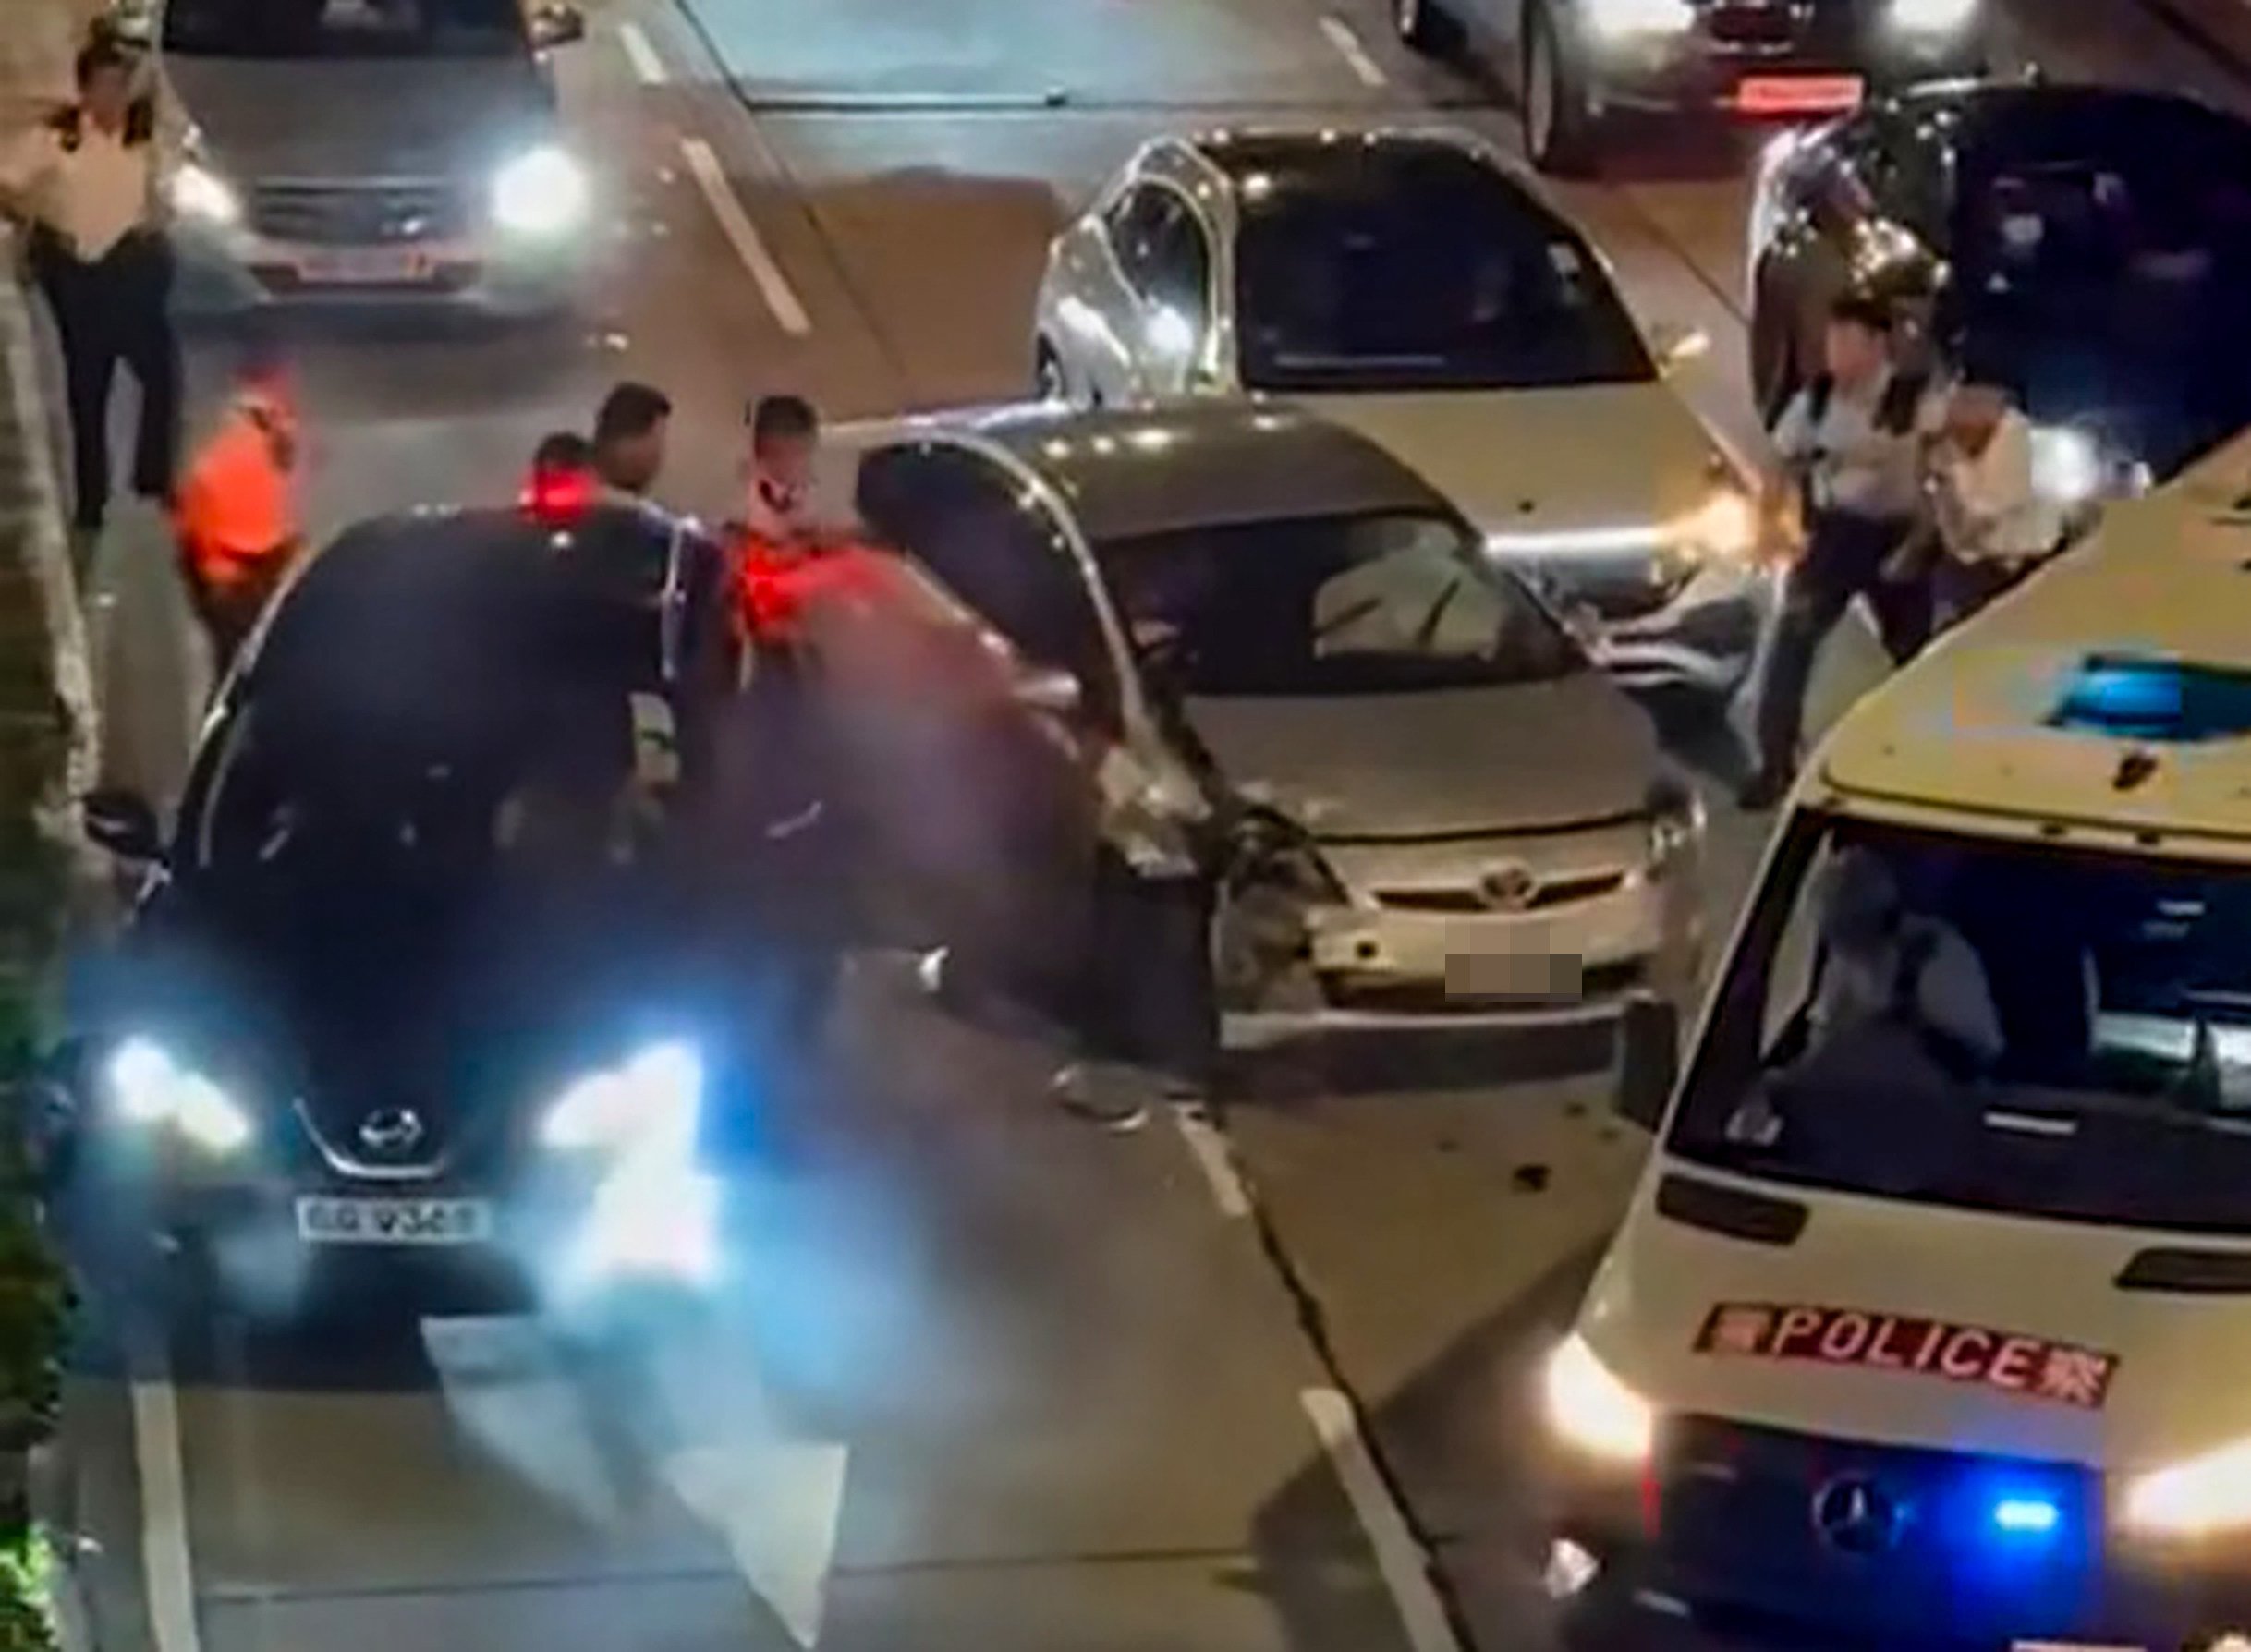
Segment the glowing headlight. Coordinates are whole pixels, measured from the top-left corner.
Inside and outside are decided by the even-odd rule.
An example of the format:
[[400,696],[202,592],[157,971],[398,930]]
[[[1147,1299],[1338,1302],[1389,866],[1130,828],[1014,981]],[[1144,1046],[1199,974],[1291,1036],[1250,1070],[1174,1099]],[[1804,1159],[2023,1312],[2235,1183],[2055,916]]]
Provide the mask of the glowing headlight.
[[2190,1537],[2251,1526],[2251,1439],[2225,1446],[2195,1459],[2143,1476],[2127,1486],[2123,1505],[2124,1519],[2131,1527],[2152,1534]]
[[1695,13],[1689,0],[1588,0],[1584,9],[1588,23],[1594,35],[1606,39],[1685,30],[1693,21]]
[[237,225],[243,215],[240,200],[234,188],[213,172],[194,162],[183,163],[171,176],[168,188],[169,200],[175,211],[182,216],[222,226]]
[[1977,18],[1981,0],[1892,0],[1889,16],[1892,27],[1905,33],[1949,33],[1958,31],[1969,26]]
[[699,1131],[705,1075],[697,1051],[684,1043],[668,1043],[647,1048],[620,1067],[587,1075],[573,1084],[553,1103],[538,1127],[541,1144],[558,1151],[602,1149],[620,1154],[648,1152],[685,1157],[692,1153]]
[[2099,498],[2104,491],[2105,468],[2102,452],[2095,439],[2084,431],[2064,426],[2036,428],[2032,439],[2033,486],[2039,498],[2068,506],[2083,505]]
[[1747,561],[1757,550],[1759,535],[1758,513],[1751,501],[1733,487],[1715,490],[1699,506],[1672,525],[1669,540],[1674,548],[1707,558],[1732,561]]
[[582,220],[588,209],[590,191],[584,172],[573,158],[558,147],[543,146],[517,157],[500,169],[493,180],[492,204],[493,220],[505,230],[529,236],[553,236],[571,229]]
[[150,1040],[136,1038],[119,1046],[110,1059],[107,1074],[112,1099],[118,1114],[137,1126],[169,1126],[198,1147],[214,1155],[230,1154],[247,1144],[252,1133],[250,1121],[238,1105],[210,1079],[179,1064],[165,1050]]
[[1637,1463],[1647,1457],[1654,1439],[1655,1415],[1651,1407],[1602,1365],[1582,1337],[1575,1332],[1557,1347],[1548,1362],[1542,1385],[1549,1425],[1561,1439],[1591,1456],[1617,1464]]

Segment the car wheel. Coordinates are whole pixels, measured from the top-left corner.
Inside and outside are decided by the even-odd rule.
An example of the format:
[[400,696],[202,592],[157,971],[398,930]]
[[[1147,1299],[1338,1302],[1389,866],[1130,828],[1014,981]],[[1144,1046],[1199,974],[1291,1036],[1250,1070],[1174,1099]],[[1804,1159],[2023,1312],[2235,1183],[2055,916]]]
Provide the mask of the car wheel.
[[1060,358],[1050,344],[1042,339],[1036,347],[1034,370],[1034,390],[1040,400],[1066,404],[1070,399],[1066,378]]
[[1523,136],[1526,150],[1537,169],[1560,176],[1577,176],[1591,169],[1599,158],[1600,120],[1591,103],[1582,75],[1566,58],[1552,16],[1544,6],[1527,14],[1521,85]]
[[1392,9],[1394,30],[1399,40],[1413,50],[1429,55],[1440,55],[1454,43],[1450,18],[1434,0],[1393,0]]

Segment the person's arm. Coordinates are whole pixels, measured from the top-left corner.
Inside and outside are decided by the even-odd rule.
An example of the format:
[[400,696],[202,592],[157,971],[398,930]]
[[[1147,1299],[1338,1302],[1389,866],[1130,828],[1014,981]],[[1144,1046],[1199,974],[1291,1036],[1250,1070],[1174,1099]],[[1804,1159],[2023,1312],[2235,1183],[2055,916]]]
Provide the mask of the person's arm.
[[1961,1044],[1984,1063],[1992,1063],[2005,1051],[2005,1038],[1981,961],[1967,941],[1951,928],[1939,928],[1916,988],[1916,1006],[1926,1026]]
[[30,222],[40,217],[41,198],[51,184],[61,156],[53,128],[43,121],[7,143],[0,144],[0,214]]

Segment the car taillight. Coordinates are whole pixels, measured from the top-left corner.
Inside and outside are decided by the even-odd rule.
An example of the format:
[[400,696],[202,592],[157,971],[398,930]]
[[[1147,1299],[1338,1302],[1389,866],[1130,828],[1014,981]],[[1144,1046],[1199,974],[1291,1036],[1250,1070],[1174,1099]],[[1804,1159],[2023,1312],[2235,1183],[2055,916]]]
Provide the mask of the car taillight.
[[544,525],[557,527],[574,524],[587,514],[595,503],[596,490],[593,479],[582,472],[534,472],[519,494],[519,506],[525,513]]

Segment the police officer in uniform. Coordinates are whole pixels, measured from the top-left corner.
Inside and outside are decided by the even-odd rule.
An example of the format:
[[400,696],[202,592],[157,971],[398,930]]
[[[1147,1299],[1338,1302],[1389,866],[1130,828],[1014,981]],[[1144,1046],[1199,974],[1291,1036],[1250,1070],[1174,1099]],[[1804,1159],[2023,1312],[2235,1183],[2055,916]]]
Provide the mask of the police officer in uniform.
[[1797,761],[1807,690],[1818,650],[1855,597],[1864,597],[1873,610],[1881,641],[1895,663],[1905,663],[1929,639],[1931,602],[1928,572],[1904,577],[1892,559],[1921,524],[1924,444],[1930,421],[1925,380],[1895,367],[1892,353],[1892,317],[1879,300],[1849,296],[1832,305],[1824,339],[1824,370],[1787,405],[1772,434],[1781,466],[1770,487],[1799,490],[1804,507],[1806,541],[1788,575],[1757,708],[1757,769],[1743,789],[1742,803],[1750,809],[1770,808],[1787,789]]

